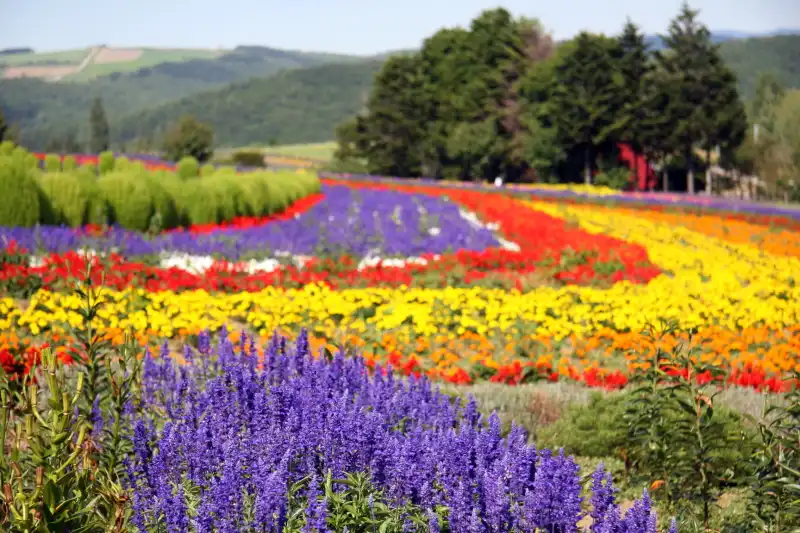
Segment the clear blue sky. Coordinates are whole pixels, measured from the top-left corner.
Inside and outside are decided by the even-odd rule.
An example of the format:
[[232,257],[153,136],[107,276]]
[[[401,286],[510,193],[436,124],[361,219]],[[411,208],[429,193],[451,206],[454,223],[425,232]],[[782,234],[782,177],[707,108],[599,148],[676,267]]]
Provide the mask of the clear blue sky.
[[[278,48],[325,51],[366,55],[391,50],[417,47],[424,38],[445,26],[465,25],[483,9],[502,5],[515,14],[539,18],[557,39],[568,38],[583,29],[607,33],[617,32],[628,15],[648,33],[664,32],[669,20],[679,10],[680,0],[515,0],[500,2],[487,0],[120,0],[0,0],[0,47],[29,46],[42,51],[86,47],[90,45],[129,46],[227,48],[242,44],[264,45]],[[800,28],[800,0],[694,0],[690,5],[701,10],[701,20],[713,30],[737,30],[756,33],[779,28]]]

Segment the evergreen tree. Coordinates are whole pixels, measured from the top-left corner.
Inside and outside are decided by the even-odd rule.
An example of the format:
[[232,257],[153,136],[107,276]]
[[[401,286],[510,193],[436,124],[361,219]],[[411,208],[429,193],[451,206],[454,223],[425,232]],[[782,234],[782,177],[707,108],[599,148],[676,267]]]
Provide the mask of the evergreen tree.
[[695,191],[695,148],[707,140],[709,129],[713,127],[705,116],[711,111],[707,103],[709,85],[719,73],[718,66],[721,62],[717,48],[711,41],[711,31],[697,20],[699,11],[691,9],[684,1],[680,12],[670,24],[667,35],[661,36],[667,48],[657,54],[659,66],[665,71],[667,83],[672,85],[670,91],[673,96],[665,110],[674,126],[673,137],[684,159],[687,170],[687,191],[692,195]]
[[110,145],[110,131],[108,122],[105,113],[101,98],[96,96],[93,101],[90,113],[90,151],[97,154],[108,150]]
[[654,69],[649,72],[644,81],[642,92],[641,117],[637,124],[637,130],[638,142],[648,163],[656,168],[661,177],[661,187],[664,192],[670,191],[668,176],[666,169],[666,159],[677,151],[676,137],[669,133],[675,131],[675,126],[672,121],[674,117],[669,113],[665,112],[675,95],[669,92],[674,88],[665,72],[659,69]]
[[[367,113],[356,119],[354,129],[361,139],[353,144],[368,163],[368,169],[372,173],[406,177],[419,175],[421,169],[422,141],[425,135],[425,100],[422,96],[422,89],[419,58],[415,56],[396,56],[388,59],[376,77],[371,95],[367,104]],[[350,136],[355,132],[351,127]]]
[[557,114],[556,122],[566,145],[582,154],[584,179],[586,184],[591,184],[595,162],[600,146],[614,140],[627,126],[630,117],[621,115],[623,82],[618,72],[620,49],[616,40],[583,32],[575,40],[573,47],[563,58],[555,70],[552,110]]
[[638,153],[647,154],[643,144],[643,121],[647,119],[647,102],[645,98],[645,84],[649,77],[653,66],[648,53],[644,35],[632,21],[628,19],[621,34],[617,38],[620,48],[619,71],[622,77],[622,108],[620,112],[627,120],[619,133],[620,140],[629,145]]
[[735,152],[745,139],[747,133],[748,125],[745,108],[738,94],[736,77],[718,56],[713,56],[711,62],[712,70],[707,82],[707,94],[704,104],[703,124],[704,134],[702,144],[705,151],[705,159],[707,164],[705,189],[707,194],[712,194],[712,174],[710,170],[712,162],[712,150],[729,153]]

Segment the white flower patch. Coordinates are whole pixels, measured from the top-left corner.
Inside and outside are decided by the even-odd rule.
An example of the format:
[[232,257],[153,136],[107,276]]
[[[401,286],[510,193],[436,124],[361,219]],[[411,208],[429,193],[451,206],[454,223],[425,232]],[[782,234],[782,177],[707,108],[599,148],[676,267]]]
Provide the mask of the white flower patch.
[[[310,256],[299,255],[295,256],[285,251],[277,251],[274,257],[250,260],[245,262],[230,262],[236,269],[252,274],[273,272],[281,269],[287,260],[301,270],[314,258]],[[198,275],[203,274],[220,262],[212,256],[198,255],[176,252],[165,252],[160,255],[158,266],[165,269],[176,268]],[[380,266],[384,268],[403,268],[409,265],[426,266],[429,260],[421,257],[393,258],[380,258],[380,249],[373,249],[360,261],[357,267],[359,271]],[[472,226],[477,229],[487,229],[496,233],[500,228],[496,223],[483,224],[474,213],[464,210],[459,210],[460,215]],[[103,257],[118,250],[96,250],[85,248],[75,251],[86,258],[96,256]],[[495,235],[503,248],[512,251],[520,251],[519,245]],[[31,256],[29,262],[31,268],[44,265],[45,256]],[[430,227],[427,232],[433,236],[441,234],[441,229],[437,227]],[[441,255],[434,255],[432,260],[437,261]],[[420,207],[420,211],[424,215],[424,208]],[[399,218],[400,212],[394,214]]]
[[[500,225],[497,223],[493,223],[483,224],[476,214],[472,212],[461,209],[459,211],[462,218],[466,220],[474,229],[487,229],[495,233],[500,229]],[[501,245],[502,248],[516,252],[520,251],[520,246],[516,243],[507,240],[495,234],[495,237]]]
[[[212,268],[219,261],[211,256],[206,256],[176,253],[166,253],[161,255],[159,266],[163,268],[178,268],[196,274],[201,274]],[[283,262],[276,258],[267,258],[258,260],[254,259],[244,262],[231,262],[236,268],[250,274],[273,272],[282,268]],[[291,261],[299,268],[303,268],[312,258],[308,256],[292,256],[285,252],[277,252],[276,255],[280,257],[291,257]]]

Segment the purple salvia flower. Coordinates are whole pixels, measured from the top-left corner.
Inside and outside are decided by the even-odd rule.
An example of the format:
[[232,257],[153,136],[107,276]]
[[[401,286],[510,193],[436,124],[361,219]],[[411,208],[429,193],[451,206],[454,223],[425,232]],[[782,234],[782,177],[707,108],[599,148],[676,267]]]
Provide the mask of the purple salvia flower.
[[597,522],[593,522],[592,527],[592,533],[626,533],[620,515],[620,511],[616,504],[613,504],[608,507],[603,515],[599,518]]
[[191,364],[194,362],[194,353],[192,348],[187,343],[185,346],[184,344],[183,359],[184,359],[186,363]]
[[650,529],[652,524],[652,506],[648,491],[644,489],[641,499],[635,501],[633,506],[628,510],[623,519],[623,525],[625,533],[650,533]]
[[[127,466],[133,511],[132,522],[137,529],[145,518],[163,521],[147,527],[171,528],[153,502],[178,498],[177,488],[180,483],[198,499],[190,526],[200,533],[227,533],[255,527],[267,533],[279,533],[287,522],[288,486],[319,472],[330,472],[335,479],[356,472],[370,472],[372,483],[394,503],[415,503],[431,510],[442,504],[450,509],[449,531],[480,532],[547,528],[560,533],[573,532],[580,515],[580,482],[577,465],[562,454],[537,453],[522,428],[515,426],[504,439],[497,415],[481,420],[474,398],[461,409],[424,378],[406,380],[370,371],[363,359],[337,352],[332,361],[297,355],[304,353],[303,340],[287,352],[285,338],[275,335],[267,348],[264,364],[253,367],[247,357],[237,357],[230,342],[223,340],[217,345],[223,363],[195,371],[193,365],[205,365],[212,357],[195,358],[190,364],[177,370],[170,360],[150,360],[145,384],[164,416],[163,430],[152,429],[152,411],[146,407],[131,417],[134,452]],[[322,523],[322,501],[318,512],[309,502],[309,529]],[[602,533],[626,533],[609,518],[602,523]],[[594,497],[613,492],[606,477]],[[246,524],[245,501],[253,501],[252,522]],[[649,510],[643,527],[652,527]],[[439,519],[430,529],[438,530]]]
[[556,457],[547,449],[541,456],[541,461],[537,469],[533,485],[533,490],[529,491],[526,497],[524,507],[524,522],[530,527],[538,527],[544,529],[556,530],[562,533],[570,533],[576,531],[576,525],[581,515],[581,490],[579,478],[579,468],[572,458],[565,457],[562,449]]
[[319,480],[315,473],[310,480],[307,492],[306,521],[302,531],[305,533],[322,533],[327,532],[326,522],[327,516],[327,503],[325,499],[321,497],[321,492],[319,488]]
[[592,507],[591,516],[593,520],[592,530],[596,531],[597,526],[601,523],[603,518],[610,507],[615,504],[616,496],[615,498],[616,491],[613,486],[613,482],[611,474],[606,472],[602,461],[592,475],[592,492],[591,501]]
[[197,345],[198,352],[204,356],[208,356],[211,352],[211,347],[210,334],[208,330],[204,330],[198,334],[198,347]]
[[98,444],[102,434],[104,423],[103,414],[100,405],[100,397],[96,396],[93,402],[90,414],[90,422],[92,425],[92,438],[96,445]]
[[436,513],[432,510],[427,510],[428,517],[429,533],[440,533],[440,529],[438,517]]
[[677,520],[674,518],[672,518],[670,526],[668,533],[678,533],[678,529]]
[[467,531],[470,533],[485,533],[485,528],[479,516],[477,509],[473,509],[473,510],[470,516],[469,526]]

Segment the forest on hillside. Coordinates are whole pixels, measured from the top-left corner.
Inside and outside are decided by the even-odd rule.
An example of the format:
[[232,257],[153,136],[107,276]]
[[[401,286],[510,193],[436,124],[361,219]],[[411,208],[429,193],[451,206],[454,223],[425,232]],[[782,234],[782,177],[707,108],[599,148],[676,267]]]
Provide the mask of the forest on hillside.
[[342,63],[363,61],[359,58],[330,54],[298,52],[253,46],[237,48],[228,53],[214,59],[193,59],[180,62],[166,62],[129,73],[115,73],[85,82],[66,82],[53,83],[33,78],[0,80],[0,105],[8,121],[19,126],[20,140],[28,147],[42,149],[50,142],[64,143],[67,137],[83,145],[88,135],[87,119],[93,100],[98,97],[102,99],[110,120],[114,125],[125,120],[130,121],[144,110],[156,109],[159,105],[180,100],[205,91],[221,88],[255,78],[263,79],[279,72],[309,68],[333,62]]

